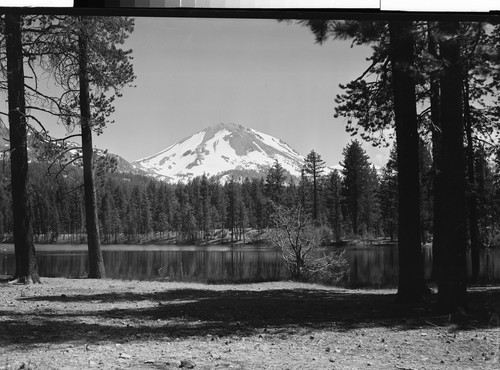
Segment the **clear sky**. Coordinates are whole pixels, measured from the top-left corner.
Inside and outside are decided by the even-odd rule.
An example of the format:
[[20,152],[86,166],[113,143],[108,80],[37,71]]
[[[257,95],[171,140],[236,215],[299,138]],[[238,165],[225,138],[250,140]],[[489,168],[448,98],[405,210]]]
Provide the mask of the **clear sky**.
[[[133,49],[137,88],[125,88],[123,97],[116,100],[115,123],[107,127],[102,135],[95,138],[95,145],[120,155],[130,161],[151,155],[204,128],[221,122],[241,124],[280,138],[301,154],[306,155],[313,149],[321,155],[328,165],[337,165],[342,159],[342,149],[352,139],[345,131],[343,118],[334,119],[334,97],[340,92],[339,83],[345,83],[359,76],[368,64],[369,48],[356,46],[351,49],[349,41],[330,40],[322,45],[315,44],[313,34],[306,28],[296,24],[279,23],[274,20],[240,19],[168,18],[136,18],[135,30],[124,47]],[[388,149],[374,149],[368,142],[363,145],[375,165],[383,166],[387,159]]]

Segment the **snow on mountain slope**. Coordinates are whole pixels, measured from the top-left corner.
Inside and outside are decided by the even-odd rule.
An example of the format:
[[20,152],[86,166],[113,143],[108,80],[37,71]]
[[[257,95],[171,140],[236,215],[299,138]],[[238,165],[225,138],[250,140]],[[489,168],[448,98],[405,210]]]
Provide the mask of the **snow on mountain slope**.
[[159,177],[171,182],[185,181],[201,175],[225,177],[230,176],[240,177],[265,176],[269,167],[277,160],[291,176],[300,176],[300,170],[304,162],[304,158],[281,140],[253,129],[230,123],[221,123],[203,130],[170,146],[157,154],[138,160],[133,164],[153,171]]

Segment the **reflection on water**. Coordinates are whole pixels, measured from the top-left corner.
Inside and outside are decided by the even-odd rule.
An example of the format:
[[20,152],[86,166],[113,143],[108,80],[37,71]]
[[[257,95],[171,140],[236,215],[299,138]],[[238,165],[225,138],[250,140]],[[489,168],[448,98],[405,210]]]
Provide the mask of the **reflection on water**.
[[[268,247],[245,246],[241,247],[199,247],[141,246],[115,245],[103,247],[103,256],[105,263],[107,276],[111,278],[150,280],[160,279],[165,280],[211,282],[240,282],[273,281],[286,279],[286,269],[281,261],[277,251]],[[88,260],[85,246],[55,245],[37,246],[37,253],[40,275],[48,277],[86,277]],[[0,274],[13,274],[15,267],[14,255],[12,246],[2,245],[0,249]]]
[[[108,277],[124,279],[189,281],[208,282],[242,282],[273,281],[286,279],[287,271],[277,251],[268,246],[157,246],[146,246],[115,245],[102,247]],[[397,248],[392,247],[368,246],[348,249],[347,256],[350,268],[350,286],[355,287],[384,287],[397,285],[398,266],[397,261]],[[38,245],[37,252],[41,276],[85,277],[87,273],[87,254],[85,245]],[[480,277],[482,281],[500,282],[500,250],[482,250]],[[0,274],[13,275],[15,266],[12,245],[0,244]],[[426,277],[430,278],[432,257],[430,248],[424,248],[425,270]]]
[[149,252],[141,251],[116,252],[106,251],[104,255],[106,267],[110,266],[109,276],[113,277],[141,279],[163,279],[189,281],[222,282],[241,282],[279,280],[285,278],[285,271],[279,259],[277,252],[272,250],[256,250],[240,248],[221,250],[208,250],[200,248],[196,250],[153,251]]
[[347,257],[350,269],[350,284],[352,287],[365,286],[378,287],[396,285],[398,269],[396,248],[388,247],[380,247],[366,247],[351,249],[347,252]]
[[[382,287],[397,286],[399,269],[398,266],[398,254],[397,247],[372,247],[365,247],[348,250],[347,256],[350,268],[350,287]],[[486,283],[500,283],[500,249],[481,250],[480,257],[481,264],[480,266],[479,281]],[[423,248],[424,268],[424,272],[426,280],[430,281],[432,270],[432,249],[428,247]],[[470,258],[469,260],[468,270],[471,275]]]

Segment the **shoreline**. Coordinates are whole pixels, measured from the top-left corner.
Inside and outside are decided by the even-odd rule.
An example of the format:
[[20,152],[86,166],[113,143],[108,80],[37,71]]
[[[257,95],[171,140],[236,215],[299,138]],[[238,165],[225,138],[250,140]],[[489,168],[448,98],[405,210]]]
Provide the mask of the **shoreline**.
[[[243,235],[232,238],[229,230],[224,229],[224,233],[220,229],[216,229],[208,237],[200,238],[194,236],[190,239],[184,235],[180,235],[175,232],[159,233],[137,236],[131,239],[121,235],[117,237],[107,237],[102,236],[101,245],[176,245],[180,246],[187,245],[193,246],[230,245],[249,245],[271,244],[268,229],[263,230],[247,229]],[[51,245],[53,244],[74,245],[87,244],[86,234],[61,234],[57,235],[47,234],[38,234],[34,236],[35,245]],[[371,238],[360,238],[336,240],[332,239],[324,243],[323,246],[342,247],[361,245],[368,245],[376,247],[383,246],[397,246],[397,239],[391,239],[383,237]],[[13,236],[5,233],[0,240],[0,244],[13,244]]]
[[[176,246],[180,247],[187,246],[206,247],[215,246],[245,246],[249,245],[256,246],[266,246],[271,245],[270,239],[249,240],[245,242],[241,241],[231,241],[230,239],[220,242],[217,239],[210,242],[186,243],[172,243],[162,240],[153,239],[135,242],[131,241],[126,241],[115,243],[101,243],[101,247],[110,246]],[[353,239],[331,242],[322,246],[327,247],[368,247],[397,247],[397,240],[381,239]],[[54,245],[76,245],[74,246],[87,245],[86,241],[80,242],[74,242],[62,240],[61,241],[51,242],[34,242],[35,246]],[[13,245],[13,240],[0,240],[0,245]],[[422,246],[426,248],[432,246],[428,243]]]

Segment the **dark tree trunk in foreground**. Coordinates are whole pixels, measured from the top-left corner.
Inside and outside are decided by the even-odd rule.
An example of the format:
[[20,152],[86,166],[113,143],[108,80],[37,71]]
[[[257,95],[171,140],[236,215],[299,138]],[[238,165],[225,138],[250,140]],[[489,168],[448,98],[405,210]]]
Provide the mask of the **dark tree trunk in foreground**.
[[[440,247],[442,243],[443,204],[442,199],[443,190],[442,187],[442,167],[441,144],[441,128],[440,105],[440,93],[439,78],[436,73],[430,76],[430,88],[431,94],[430,98],[431,108],[431,121],[433,126],[432,133],[433,178],[433,228],[432,251],[433,256],[431,281],[437,281],[439,266]],[[438,59],[437,45],[433,29],[434,25],[429,23],[428,28],[428,48],[429,54]]]
[[465,166],[463,142],[462,95],[462,74],[460,58],[460,47],[457,38],[459,27],[458,22],[440,22],[439,27],[443,37],[440,43],[440,54],[443,61],[443,69],[440,81],[441,89],[442,156],[443,222],[442,245],[440,249],[438,279],[438,303],[439,309],[445,312],[453,312],[466,307],[466,247]]
[[391,62],[392,66],[392,84],[394,99],[394,103],[397,149],[398,186],[398,209],[399,213],[398,228],[399,273],[398,294],[398,302],[414,302],[421,301],[426,290],[420,235],[420,196],[419,163],[419,144],[417,126],[415,83],[412,70],[414,64],[413,37],[411,33],[412,22],[402,21],[391,21],[389,25],[390,29]]
[[16,266],[15,281],[28,283],[40,281],[33,239],[33,230],[28,191],[28,164],[27,141],[27,123],[25,113],[24,77],[21,37],[21,18],[19,14],[6,14],[5,21],[7,64],[8,96],[10,142],[12,204],[14,229],[14,239]]
[[84,182],[85,206],[87,236],[88,240],[89,273],[88,278],[105,278],[105,271],[100,242],[98,221],[97,214],[97,204],[95,186],[92,135],[90,99],[88,73],[88,36],[84,26],[82,24],[78,42],[79,52],[79,73],[80,95],[81,128]]
[[477,281],[480,268],[480,260],[479,256],[481,244],[480,238],[479,225],[478,206],[475,174],[474,155],[472,132],[472,126],[469,99],[469,88],[467,76],[464,81],[464,125],[466,133],[467,143],[467,168],[469,188],[468,197],[469,232],[470,236],[471,256],[471,269],[472,275],[471,279],[473,282]]

